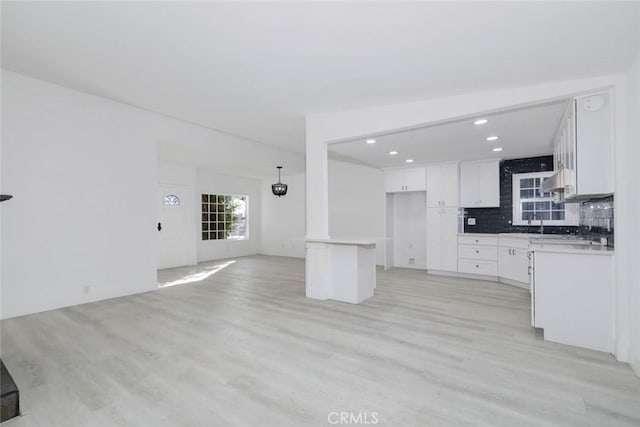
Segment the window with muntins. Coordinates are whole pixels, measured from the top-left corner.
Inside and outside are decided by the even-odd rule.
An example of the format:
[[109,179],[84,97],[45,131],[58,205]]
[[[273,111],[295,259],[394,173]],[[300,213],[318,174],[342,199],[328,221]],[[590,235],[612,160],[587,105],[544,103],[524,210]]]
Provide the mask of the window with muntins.
[[554,174],[554,172],[536,172],[532,173],[513,174],[513,225],[540,225],[541,220],[545,225],[556,226],[567,226],[578,225],[579,220],[576,206],[572,204],[568,205],[564,203],[555,201],[552,193],[544,192],[541,189],[541,184],[544,179]]
[[201,194],[201,234],[202,240],[243,240],[248,239],[248,195]]

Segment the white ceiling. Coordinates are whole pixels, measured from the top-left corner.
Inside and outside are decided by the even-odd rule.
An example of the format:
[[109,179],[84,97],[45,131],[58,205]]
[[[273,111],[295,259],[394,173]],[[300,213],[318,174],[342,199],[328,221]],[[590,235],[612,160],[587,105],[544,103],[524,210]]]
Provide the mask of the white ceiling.
[[304,152],[304,118],[307,114],[422,99],[437,96],[606,74],[625,70],[638,48],[638,2],[430,2],[426,3],[304,2],[273,3],[213,2],[2,2],[2,66],[17,72],[120,101],[269,144]]
[[[359,162],[380,168],[410,166],[404,161],[409,158],[414,159],[413,166],[437,162],[459,160],[474,160],[496,158],[520,158],[547,155],[553,153],[553,140],[569,101],[561,101],[553,103],[497,113],[386,135],[374,136],[376,144],[367,144],[365,139],[339,143],[330,145],[330,152],[336,153],[344,159],[353,159]],[[479,118],[489,119],[488,123],[474,126],[473,121]],[[489,142],[485,140],[490,136],[499,136],[498,140]],[[391,150],[399,151],[396,156],[388,155]],[[495,147],[503,148],[502,152],[492,152]]]

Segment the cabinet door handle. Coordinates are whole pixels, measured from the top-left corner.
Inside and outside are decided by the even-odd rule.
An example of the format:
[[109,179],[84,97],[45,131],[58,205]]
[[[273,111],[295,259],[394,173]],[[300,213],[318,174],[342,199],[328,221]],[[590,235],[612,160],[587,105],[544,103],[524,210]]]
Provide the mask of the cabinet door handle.
[[531,276],[532,274],[532,268],[530,265],[528,268],[528,275]]
[[531,260],[532,258],[532,254],[533,253],[529,252],[527,254],[528,259]]
[[157,225],[157,230],[160,231],[162,230],[161,222],[158,222]]
[[476,268],[479,268],[479,265],[476,265]]
[[475,253],[478,254],[479,254],[479,250],[476,250]]

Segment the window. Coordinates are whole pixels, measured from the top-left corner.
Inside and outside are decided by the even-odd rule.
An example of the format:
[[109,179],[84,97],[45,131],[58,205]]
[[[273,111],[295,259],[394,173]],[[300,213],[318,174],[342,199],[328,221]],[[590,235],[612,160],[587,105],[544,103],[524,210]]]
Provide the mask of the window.
[[534,172],[536,173],[513,174],[513,225],[539,225],[542,218],[545,225],[558,226],[578,225],[577,207],[572,204],[567,205],[554,201],[553,193],[543,193],[540,188],[543,180],[548,177],[554,174],[554,172]]
[[248,239],[248,196],[241,195],[201,194],[201,205],[202,211],[201,226],[202,240],[241,240]]
[[175,206],[180,205],[181,201],[179,197],[178,196],[173,194],[169,194],[164,197],[163,203],[164,205]]

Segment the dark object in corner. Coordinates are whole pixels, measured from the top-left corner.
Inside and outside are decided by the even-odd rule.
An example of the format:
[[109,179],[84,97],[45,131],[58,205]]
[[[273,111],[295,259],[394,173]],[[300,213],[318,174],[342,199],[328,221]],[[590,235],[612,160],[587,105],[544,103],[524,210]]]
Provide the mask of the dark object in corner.
[[0,422],[6,421],[20,415],[19,402],[19,391],[13,379],[7,370],[3,362],[0,359],[0,380],[1,384],[0,391]]
[[0,202],[2,202],[10,199],[14,196],[10,195],[0,194]]

